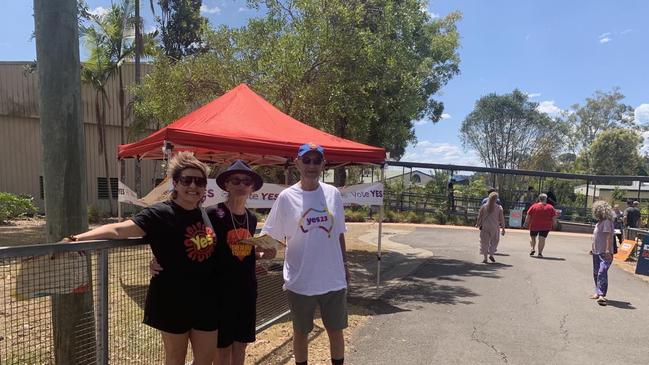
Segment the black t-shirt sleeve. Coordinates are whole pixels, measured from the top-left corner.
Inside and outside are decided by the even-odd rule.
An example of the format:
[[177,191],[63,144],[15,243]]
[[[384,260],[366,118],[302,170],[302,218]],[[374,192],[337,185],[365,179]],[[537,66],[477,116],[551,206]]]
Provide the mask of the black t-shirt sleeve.
[[159,227],[160,222],[163,220],[162,218],[164,215],[160,206],[158,204],[151,206],[144,209],[130,219],[148,235],[151,232],[157,227]]

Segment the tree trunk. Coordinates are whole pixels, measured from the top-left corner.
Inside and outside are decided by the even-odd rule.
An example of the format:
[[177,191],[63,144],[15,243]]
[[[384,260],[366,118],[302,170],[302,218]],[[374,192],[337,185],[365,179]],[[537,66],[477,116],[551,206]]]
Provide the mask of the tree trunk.
[[[345,167],[339,167],[334,170],[334,186],[344,186],[346,183],[346,171]],[[346,117],[337,119],[335,128],[336,130],[336,135],[342,138],[346,138],[347,127],[348,123]],[[325,160],[326,158],[326,150],[325,152]]]
[[101,125],[101,133],[103,137],[102,142],[101,140],[103,153],[105,170],[107,182],[108,192],[109,211],[111,216],[113,215],[113,205],[112,186],[110,176],[109,164],[107,146],[106,125],[105,121],[106,115],[106,97],[102,93],[101,106],[101,122],[98,122],[98,126]]
[[[80,71],[77,13],[77,0],[34,0],[35,33],[40,91],[40,116],[43,157],[45,208],[47,224],[47,242],[57,242],[65,236],[87,230],[87,206],[85,141],[80,114],[81,102]],[[56,364],[96,363],[96,350],[92,291],[80,294],[59,295],[51,297],[55,358]],[[88,269],[91,273],[90,255],[88,255]]]
[[[121,65],[118,70],[119,82],[119,87],[120,91],[119,93],[120,115],[120,144],[126,144],[125,135],[125,121],[126,117],[125,106],[125,94],[123,80],[123,71]],[[125,162],[122,160],[119,161],[120,175],[121,181],[125,183],[126,172],[125,167]]]
[[[142,52],[142,35],[141,30],[140,7],[140,0],[135,0],[135,40],[136,44],[135,55],[135,82],[138,86],[141,81],[141,75],[140,56]],[[141,180],[141,165],[140,161],[137,157],[135,160],[134,169],[135,191],[138,197],[142,197]],[[136,118],[135,114],[133,117]]]

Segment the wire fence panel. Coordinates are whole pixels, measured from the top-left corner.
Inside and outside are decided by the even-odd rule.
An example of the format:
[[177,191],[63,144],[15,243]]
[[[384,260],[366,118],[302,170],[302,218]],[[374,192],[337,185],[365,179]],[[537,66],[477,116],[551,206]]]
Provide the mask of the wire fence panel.
[[[289,311],[286,293],[282,288],[284,282],[282,271],[282,264],[283,258],[277,258],[256,266],[258,290],[257,304],[256,327],[258,332],[266,328],[288,313]],[[279,252],[278,256],[283,255],[283,252]]]
[[[149,263],[153,256],[148,246],[141,240],[124,240],[120,241],[101,241],[78,244],[49,244],[0,248],[0,365],[31,364],[38,365],[61,364],[147,364],[164,363],[164,351],[158,331],[142,323],[145,300],[150,278]],[[273,260],[261,261],[257,268],[258,284],[257,331],[264,329],[288,313],[288,306],[283,286],[282,267],[283,251]],[[191,361],[191,349],[188,349],[188,361]]]

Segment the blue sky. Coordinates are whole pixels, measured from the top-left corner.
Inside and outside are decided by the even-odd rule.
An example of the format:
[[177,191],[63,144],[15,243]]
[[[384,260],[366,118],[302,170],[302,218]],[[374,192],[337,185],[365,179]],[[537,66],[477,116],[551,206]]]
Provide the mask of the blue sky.
[[[410,146],[402,160],[409,161],[479,165],[479,161],[472,151],[464,151],[458,134],[461,122],[472,109],[477,98],[492,92],[507,93],[518,87],[540,104],[541,110],[553,114],[576,103],[582,103],[597,90],[608,91],[617,86],[626,97],[624,102],[636,108],[636,118],[643,123],[649,123],[649,7],[649,0],[581,0],[567,1],[549,0],[539,1],[507,0],[437,0],[429,2],[426,10],[435,18],[456,10],[464,14],[458,26],[461,35],[460,64],[461,72],[436,96],[445,103],[445,119],[436,124],[424,120],[415,122],[415,130],[419,141],[417,145]],[[4,2],[0,22],[0,60],[35,60],[35,42],[30,39],[33,29],[32,0],[13,0]],[[224,24],[240,26],[257,13],[245,7],[245,0],[203,0],[203,15],[207,17],[212,25]],[[141,0],[146,30],[153,26],[147,0]],[[109,5],[111,0],[87,0],[89,7],[98,11]]]

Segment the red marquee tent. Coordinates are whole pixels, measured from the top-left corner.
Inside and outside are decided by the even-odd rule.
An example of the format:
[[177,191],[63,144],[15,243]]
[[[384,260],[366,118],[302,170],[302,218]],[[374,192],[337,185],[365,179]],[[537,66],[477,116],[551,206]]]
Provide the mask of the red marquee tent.
[[173,144],[175,152],[187,150],[193,151],[200,160],[221,163],[237,158],[248,160],[255,164],[265,164],[282,165],[295,157],[299,145],[309,142],[320,144],[325,148],[325,156],[330,164],[359,163],[367,163],[382,164],[385,160],[385,149],[366,145],[331,135],[302,123],[283,113],[244,84],[241,84],[220,97],[179,119],[138,142],[119,146],[118,158],[122,159],[126,158],[163,159],[162,147],[166,141]]

